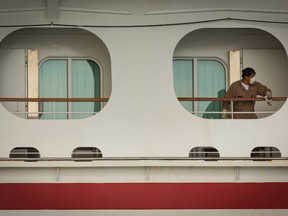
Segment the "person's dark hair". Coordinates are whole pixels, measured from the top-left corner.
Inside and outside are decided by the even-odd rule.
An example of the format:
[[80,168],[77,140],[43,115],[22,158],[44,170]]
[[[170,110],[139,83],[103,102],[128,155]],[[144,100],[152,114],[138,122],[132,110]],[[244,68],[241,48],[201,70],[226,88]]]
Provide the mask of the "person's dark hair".
[[249,76],[253,74],[256,74],[255,70],[252,68],[248,67],[242,70],[242,78],[245,78],[245,76]]

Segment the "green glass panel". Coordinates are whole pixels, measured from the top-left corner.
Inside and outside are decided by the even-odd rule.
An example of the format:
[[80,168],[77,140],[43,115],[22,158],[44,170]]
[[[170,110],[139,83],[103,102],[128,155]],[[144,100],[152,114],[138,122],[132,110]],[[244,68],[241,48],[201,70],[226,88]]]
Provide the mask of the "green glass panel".
[[[224,97],[225,91],[225,69],[221,63],[215,60],[198,60],[198,97],[208,97],[219,98]],[[202,101],[197,103],[198,111],[207,112],[203,114],[199,114],[204,118],[214,119],[218,119],[222,116],[219,114],[213,114],[208,112],[221,111],[221,101]]]
[[[191,59],[189,60],[174,60],[173,63],[173,73],[174,87],[175,93],[177,97],[193,97],[193,63]],[[190,112],[194,111],[193,110],[193,102],[187,102],[181,101],[182,106]]]
[[[101,98],[100,77],[100,69],[98,65],[94,61],[90,60],[78,60],[80,59],[74,60],[73,58],[72,63],[72,98]],[[101,107],[100,102],[73,102],[72,107],[73,112],[79,112],[77,113],[73,113],[73,119],[86,118],[90,116],[95,112],[99,112]]]
[[[40,98],[67,98],[67,60],[63,60],[59,59],[55,60],[51,59],[44,62],[41,66],[39,72],[39,87],[40,85],[39,94]],[[41,119],[67,119],[67,102],[42,102],[42,111],[45,113],[40,116]]]

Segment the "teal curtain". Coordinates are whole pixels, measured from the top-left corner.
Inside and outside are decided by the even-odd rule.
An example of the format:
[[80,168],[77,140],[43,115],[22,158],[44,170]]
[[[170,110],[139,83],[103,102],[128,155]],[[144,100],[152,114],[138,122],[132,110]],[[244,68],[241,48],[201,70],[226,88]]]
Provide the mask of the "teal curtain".
[[[174,87],[175,93],[177,97],[193,97],[193,63],[191,59],[186,59],[188,60],[174,60],[173,63],[173,73]],[[180,102],[184,108],[190,112],[194,111],[193,110],[193,102],[186,102],[182,101]]]
[[[39,75],[39,83],[40,87],[39,92],[39,96],[42,98],[67,98],[67,60],[63,60],[59,59],[60,60],[48,60],[43,63],[40,68]],[[67,103],[63,102],[59,102],[55,103],[51,102],[43,102],[42,107],[43,112],[67,112]],[[54,119],[52,118],[61,119],[66,119],[68,114],[42,114],[40,118],[43,119]]]
[[[225,69],[221,63],[215,60],[204,60],[182,59],[178,59],[173,61],[173,69],[174,89],[177,97],[212,97],[219,98],[224,97],[225,91]],[[218,114],[207,113],[210,112],[215,112],[221,111],[221,102],[215,101],[202,101],[198,102],[181,102],[182,106],[186,108],[190,112],[194,111],[194,106],[197,106],[197,111],[205,113],[195,114],[200,117],[218,119],[222,115]],[[193,90],[195,85],[194,84],[195,81],[197,81],[197,90],[198,94],[196,96]],[[193,61],[197,61],[197,71],[193,71]],[[193,79],[195,73],[197,73],[197,80]]]
[[[78,60],[72,59],[72,98],[101,98],[100,89],[100,69],[98,65],[94,61],[90,60],[82,60],[76,59]],[[73,119],[86,118],[94,114],[90,113],[93,112],[99,112],[101,107],[100,106],[100,102],[73,102],[72,107],[73,112],[91,112],[85,114],[83,113],[73,113]]]
[[[225,69],[221,63],[215,60],[198,60],[198,97],[212,97],[217,98],[224,97],[225,91]],[[202,101],[197,103],[198,111],[210,112],[213,111],[221,111],[221,102],[217,101]],[[204,118],[215,119],[219,119],[221,115],[219,114],[204,113],[202,116]]]
[[[46,61],[41,65],[39,73],[39,96],[45,98],[66,98],[70,97],[79,98],[101,98],[101,91],[100,68],[94,61],[88,60],[72,59],[71,68],[70,73],[68,70],[68,59],[52,59]],[[73,102],[71,107],[69,107],[67,102],[58,102],[54,103],[50,102],[44,102],[42,108],[43,114],[41,115],[40,119],[64,119],[71,118],[76,119],[85,118],[93,115],[93,112],[99,112],[101,108],[100,102]],[[63,112],[63,114],[50,114],[44,112]],[[67,112],[73,112],[68,116]],[[70,75],[72,79],[69,79]],[[72,113],[74,112],[80,112],[78,113]]]

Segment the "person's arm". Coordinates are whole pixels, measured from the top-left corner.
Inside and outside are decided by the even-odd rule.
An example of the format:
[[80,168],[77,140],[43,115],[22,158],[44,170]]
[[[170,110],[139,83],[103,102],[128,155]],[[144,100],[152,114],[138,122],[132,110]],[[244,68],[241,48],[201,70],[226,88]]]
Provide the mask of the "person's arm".
[[258,95],[264,96],[263,97],[266,101],[269,106],[272,106],[271,99],[272,101],[272,93],[271,89],[268,88],[260,83],[258,83],[257,94]]
[[267,99],[271,100],[272,98],[272,93],[271,89],[268,88],[264,85],[260,83],[256,83],[258,84],[257,93],[257,95],[264,96],[262,97],[267,97]]

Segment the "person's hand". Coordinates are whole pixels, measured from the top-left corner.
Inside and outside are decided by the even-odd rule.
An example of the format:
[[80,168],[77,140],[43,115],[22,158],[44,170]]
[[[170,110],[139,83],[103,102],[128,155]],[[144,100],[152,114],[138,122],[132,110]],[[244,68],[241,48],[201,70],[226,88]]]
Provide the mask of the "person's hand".
[[268,105],[272,106],[272,92],[271,91],[267,91],[266,96],[265,94],[264,98]]
[[266,95],[264,95],[268,97],[267,98],[268,100],[272,100],[272,92],[271,91],[267,91]]

